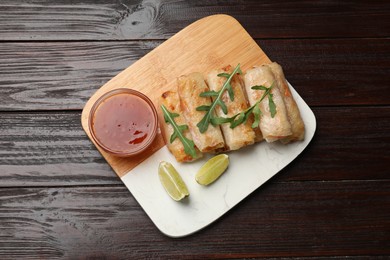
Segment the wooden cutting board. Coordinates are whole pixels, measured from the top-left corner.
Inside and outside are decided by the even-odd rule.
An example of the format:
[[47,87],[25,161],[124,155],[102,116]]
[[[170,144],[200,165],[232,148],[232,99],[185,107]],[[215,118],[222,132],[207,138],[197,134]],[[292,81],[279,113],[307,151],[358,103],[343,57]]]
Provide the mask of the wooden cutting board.
[[[271,61],[234,17],[226,15],[213,15],[197,21],[182,30],[113,78],[101,87],[88,101],[83,110],[81,120],[83,128],[93,143],[88,126],[89,115],[91,108],[96,100],[105,93],[116,88],[129,88],[137,90],[148,96],[154,103],[159,113],[160,125],[162,121],[161,112],[158,105],[158,98],[164,91],[174,88],[176,83],[176,78],[183,74],[194,72],[201,72],[205,74],[209,71],[230,64],[235,67],[240,62],[243,72],[254,65],[258,65]],[[162,147],[164,146],[163,136],[159,133],[151,149],[135,157],[129,158],[119,158],[111,155],[98,148],[101,153],[119,177],[123,176]]]

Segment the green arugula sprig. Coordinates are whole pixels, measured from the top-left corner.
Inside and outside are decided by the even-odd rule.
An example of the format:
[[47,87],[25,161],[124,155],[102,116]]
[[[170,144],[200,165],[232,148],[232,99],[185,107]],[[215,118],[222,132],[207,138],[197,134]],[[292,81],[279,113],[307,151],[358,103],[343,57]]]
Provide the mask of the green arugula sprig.
[[179,114],[170,112],[164,105],[160,105],[164,115],[165,122],[171,124],[173,128],[174,131],[170,138],[170,143],[171,143],[177,138],[179,138],[183,145],[185,153],[189,155],[193,158],[197,157],[196,156],[196,152],[194,142],[184,136],[183,132],[188,129],[188,125],[179,125],[175,122],[174,118],[179,116]]
[[262,101],[263,101],[266,96],[268,96],[269,106],[270,111],[272,119],[275,116],[276,112],[276,106],[273,100],[273,95],[271,91],[273,87],[273,83],[268,89],[267,87],[260,85],[256,85],[251,87],[252,89],[259,90],[263,90],[265,91],[262,96],[260,100],[258,100],[255,104],[243,111],[233,116],[228,118],[224,118],[220,117],[214,120],[220,124],[226,123],[230,123],[230,128],[234,128],[241,124],[246,122],[251,114],[253,113],[254,117],[254,121],[252,124],[252,128],[258,127],[258,126],[260,122],[260,118],[262,113],[258,105]]
[[213,97],[214,99],[211,105],[206,105],[200,106],[195,109],[198,111],[207,111],[202,119],[197,125],[201,133],[206,132],[210,123],[214,126],[222,123],[223,119],[216,117],[214,111],[217,106],[220,106],[224,114],[228,112],[226,104],[221,99],[224,92],[227,89],[230,100],[234,101],[234,93],[232,87],[230,83],[234,75],[237,73],[242,74],[239,63],[235,68],[231,74],[225,73],[221,73],[217,76],[224,77],[227,79],[222,87],[219,91],[206,91],[201,93],[199,97]]

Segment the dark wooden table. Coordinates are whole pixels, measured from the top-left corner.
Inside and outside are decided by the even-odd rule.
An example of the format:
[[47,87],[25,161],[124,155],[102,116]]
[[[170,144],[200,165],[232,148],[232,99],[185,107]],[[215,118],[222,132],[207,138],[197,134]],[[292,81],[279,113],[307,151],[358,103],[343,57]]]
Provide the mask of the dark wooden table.
[[[130,1],[86,0],[82,1],[2,0],[0,4],[0,259],[70,259],[99,258],[103,259],[188,258],[322,257],[390,257],[390,3],[385,1]],[[80,124],[81,109],[90,96],[107,81],[184,27],[198,19],[215,13],[224,13],[234,16],[272,59],[282,64],[288,79],[313,110],[317,118],[318,128],[312,143],[295,161],[211,226],[189,237],[173,239],[161,234],[85,135]]]

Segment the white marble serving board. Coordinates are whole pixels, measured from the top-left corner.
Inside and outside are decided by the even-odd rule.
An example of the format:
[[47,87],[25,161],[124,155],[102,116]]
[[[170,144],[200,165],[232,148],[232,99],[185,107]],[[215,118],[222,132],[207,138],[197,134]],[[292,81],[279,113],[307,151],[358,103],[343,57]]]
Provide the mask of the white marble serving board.
[[[124,175],[121,179],[144,210],[161,232],[171,237],[182,237],[193,233],[207,226],[231,209],[295,159],[306,147],[314,136],[316,125],[316,119],[311,109],[290,85],[292,93],[300,109],[306,128],[305,141],[285,145],[278,143],[268,143],[264,141],[237,151],[229,153],[230,164],[226,172],[214,183],[209,186],[201,186],[195,180],[195,174],[208,158],[204,158],[193,163],[177,163],[166,147],[163,147],[135,168]],[[161,185],[158,174],[158,166],[161,161],[167,161],[172,163],[178,171],[187,185],[190,193],[189,197],[179,202],[172,200]]]

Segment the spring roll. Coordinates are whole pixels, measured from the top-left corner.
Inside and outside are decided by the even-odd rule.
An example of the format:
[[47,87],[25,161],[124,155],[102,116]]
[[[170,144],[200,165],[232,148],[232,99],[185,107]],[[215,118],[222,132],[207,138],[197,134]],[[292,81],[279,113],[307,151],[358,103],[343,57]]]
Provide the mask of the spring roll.
[[273,100],[276,106],[276,115],[272,118],[269,107],[268,95],[259,103],[259,107],[262,113],[259,126],[264,138],[268,142],[273,142],[284,138],[292,134],[291,127],[289,122],[285,105],[279,89],[276,85],[278,84],[270,68],[263,65],[264,66],[255,67],[247,71],[244,77],[244,82],[250,104],[253,105],[262,97],[265,91],[263,90],[255,90],[251,88],[256,85],[262,85],[266,87],[271,87],[272,83],[274,86],[271,91],[273,95]]
[[[252,122],[249,120],[244,124],[239,125],[233,129],[229,127],[231,125],[227,123],[221,125],[221,129],[224,137],[226,150],[236,150],[242,147],[253,144],[255,140],[255,133],[251,126]],[[219,105],[216,109],[216,113],[218,117],[231,117],[236,114],[248,108],[248,106],[240,79],[239,80],[239,75],[235,75],[232,79],[230,83],[232,87],[234,95],[234,100],[232,101],[229,96],[227,91],[224,92],[222,98],[223,102],[226,104],[227,110],[226,116]],[[210,89],[217,92],[220,91],[227,79],[223,77],[218,76],[219,73],[232,73],[233,69],[231,66],[227,66],[227,67],[220,69],[212,71],[208,74],[206,80],[208,85]]]
[[[245,86],[243,78],[241,75],[237,75],[240,81],[243,93],[248,107],[250,106],[250,104]],[[259,127],[255,127],[257,128],[251,128],[254,130],[255,136],[255,143],[260,142],[264,140],[263,136]],[[251,123],[249,124],[252,125],[254,121],[254,117],[252,113],[247,120]]]
[[[178,162],[187,162],[195,160],[202,157],[202,153],[196,148],[196,157],[194,158],[189,155],[185,153],[183,144],[177,137],[171,144],[170,138],[174,131],[172,125],[167,123],[163,123],[161,128],[164,139],[169,151],[172,153]],[[187,124],[182,114],[183,114],[180,106],[180,102],[179,97],[177,92],[173,91],[167,91],[162,94],[160,98],[160,104],[165,106],[171,113],[176,113],[180,116],[174,118],[175,122],[179,125]],[[193,140],[189,130],[184,130],[183,133],[186,138]]]
[[[260,142],[264,140],[262,133],[259,127],[255,127],[257,128],[253,128],[253,129],[255,133],[255,143]],[[253,115],[250,119],[253,124]]]
[[301,117],[299,109],[292,95],[285,77],[281,66],[275,62],[267,65],[272,71],[275,77],[278,84],[277,85],[281,94],[287,110],[288,119],[291,125],[292,135],[288,137],[281,139],[281,143],[287,143],[293,141],[298,141],[304,139],[305,129],[304,123]]
[[199,97],[200,93],[210,90],[209,89],[205,82],[201,73],[191,73],[191,74],[182,76],[178,78],[178,92],[180,99],[180,103],[183,114],[187,123],[195,144],[201,152],[211,152],[224,147],[224,140],[219,126],[214,127],[214,126],[210,124],[206,132],[202,133],[198,129],[197,125],[203,118],[206,112],[204,111],[196,111],[196,107],[204,105],[211,105],[212,102],[210,97]]

